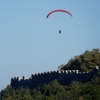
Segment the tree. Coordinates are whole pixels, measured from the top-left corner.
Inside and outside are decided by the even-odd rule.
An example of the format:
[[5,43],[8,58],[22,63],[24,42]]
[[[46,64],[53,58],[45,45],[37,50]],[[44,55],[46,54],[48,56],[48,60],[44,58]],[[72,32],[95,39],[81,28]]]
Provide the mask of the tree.
[[83,54],[82,54],[78,56],[74,56],[74,58],[72,58],[68,61],[69,62],[60,68],[63,70],[76,70],[74,69],[81,71],[91,71],[92,70],[94,66],[99,66],[100,64],[100,50],[98,49],[94,49],[91,51],[86,50]]

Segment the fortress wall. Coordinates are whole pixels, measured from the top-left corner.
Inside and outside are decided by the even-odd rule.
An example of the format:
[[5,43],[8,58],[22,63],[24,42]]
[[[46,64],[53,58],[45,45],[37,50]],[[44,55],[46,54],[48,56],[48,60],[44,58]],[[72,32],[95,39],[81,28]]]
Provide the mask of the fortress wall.
[[90,81],[93,76],[98,72],[99,68],[98,66],[95,66],[92,71],[93,72],[80,72],[77,70],[61,70],[60,72],[60,70],[45,72],[32,74],[31,77],[32,78],[27,79],[26,76],[23,76],[21,80],[20,77],[15,77],[11,78],[11,86],[16,87],[22,86],[35,87],[40,86],[42,83],[42,85],[46,83],[50,83],[49,82],[54,80],[57,79],[59,83],[60,82],[61,82],[65,84],[66,84],[72,81],[78,81],[85,82]]

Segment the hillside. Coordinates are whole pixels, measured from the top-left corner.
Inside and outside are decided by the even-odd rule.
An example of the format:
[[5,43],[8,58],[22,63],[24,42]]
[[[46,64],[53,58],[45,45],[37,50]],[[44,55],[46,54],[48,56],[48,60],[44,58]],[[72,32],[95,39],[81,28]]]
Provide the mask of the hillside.
[[[15,88],[10,85],[6,85],[8,86],[3,90],[1,90],[0,95],[0,100],[100,100],[100,68],[99,70],[95,76],[94,75],[91,81],[83,83],[80,81],[71,81],[71,83],[67,85],[65,84],[60,84],[56,79],[47,84],[44,84],[41,88],[39,87],[35,89],[31,89],[27,87],[23,87]],[[100,53],[99,49],[94,49],[91,51],[86,51],[82,54],[78,56],[76,56],[70,60],[69,60],[67,64],[64,65],[59,67],[60,70],[74,70],[78,69],[80,71],[89,71],[91,73],[93,66],[99,66],[100,64]]]
[[91,82],[88,82],[83,84],[79,82],[73,82],[69,85],[67,86],[63,86],[59,84],[56,80],[51,82],[47,85],[44,85],[41,89],[39,88],[36,90],[30,90],[29,88],[25,88],[21,87],[19,89],[15,89],[10,86],[8,86],[3,90],[0,92],[0,100],[100,100],[100,71],[97,75],[97,76],[94,77]]

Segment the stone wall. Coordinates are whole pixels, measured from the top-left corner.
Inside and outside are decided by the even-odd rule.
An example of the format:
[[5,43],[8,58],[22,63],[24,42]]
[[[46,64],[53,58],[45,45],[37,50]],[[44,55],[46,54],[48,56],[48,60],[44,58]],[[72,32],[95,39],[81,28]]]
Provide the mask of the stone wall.
[[60,84],[65,85],[69,84],[73,81],[80,81],[84,83],[90,81],[93,77],[99,70],[99,67],[97,66],[95,66],[92,71],[93,72],[80,72],[77,70],[65,70],[59,71],[61,70],[47,72],[41,73],[36,73],[31,75],[31,78],[27,79],[26,76],[23,76],[23,77],[21,80],[20,77],[15,77],[11,78],[11,86],[16,87],[14,88],[19,88],[20,86],[27,87],[31,88],[32,89],[43,86],[45,84],[47,84],[52,81],[56,79]]

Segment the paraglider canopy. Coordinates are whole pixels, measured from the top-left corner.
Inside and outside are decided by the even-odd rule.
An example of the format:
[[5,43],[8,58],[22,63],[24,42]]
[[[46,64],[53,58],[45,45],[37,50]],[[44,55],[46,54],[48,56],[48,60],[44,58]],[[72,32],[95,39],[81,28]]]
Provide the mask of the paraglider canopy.
[[54,10],[50,12],[46,17],[47,19],[52,13],[59,12],[64,12],[68,14],[72,17],[72,14],[69,12],[65,10]]

